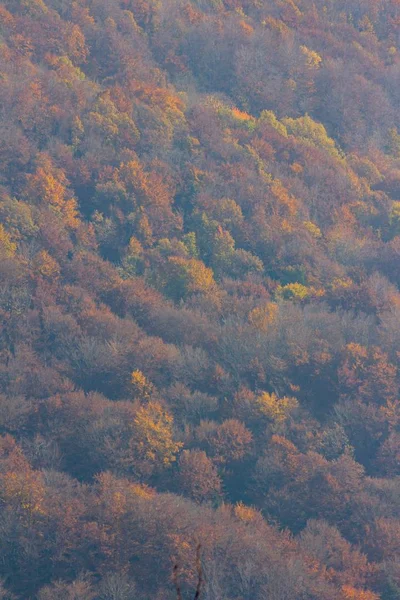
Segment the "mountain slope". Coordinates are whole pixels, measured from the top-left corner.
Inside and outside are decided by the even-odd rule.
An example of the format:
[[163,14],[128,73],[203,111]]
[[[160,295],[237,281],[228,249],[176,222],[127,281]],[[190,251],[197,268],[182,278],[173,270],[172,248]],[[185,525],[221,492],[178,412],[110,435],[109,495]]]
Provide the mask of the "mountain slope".
[[396,0],[312,3],[287,0],[98,0],[72,1],[12,0],[0,4],[0,335],[1,578],[3,598],[128,599],[173,598],[172,565],[177,562],[185,594],[197,587],[196,546],[201,542],[205,599],[391,600],[400,594],[398,551],[400,541],[399,468],[400,239],[399,4]]

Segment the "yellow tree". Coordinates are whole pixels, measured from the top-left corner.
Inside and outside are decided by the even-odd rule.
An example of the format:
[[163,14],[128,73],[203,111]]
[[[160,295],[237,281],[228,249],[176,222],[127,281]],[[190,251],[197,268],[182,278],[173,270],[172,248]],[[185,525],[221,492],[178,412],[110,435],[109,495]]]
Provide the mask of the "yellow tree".
[[76,229],[79,225],[79,220],[76,200],[72,196],[68,189],[68,181],[63,171],[54,167],[48,155],[41,155],[35,172],[27,176],[27,182],[24,191],[24,196],[28,202],[32,202],[38,204],[43,203],[62,216],[64,222],[69,228]]
[[153,401],[139,408],[135,416],[133,426],[134,434],[131,439],[130,443],[133,459],[135,463],[134,467],[140,474],[149,475],[154,471],[161,470],[168,467],[176,460],[176,455],[183,444],[174,440],[173,423],[173,418],[164,408],[160,403]]
[[202,293],[207,294],[215,292],[217,288],[213,275],[213,271],[204,265],[202,261],[192,258],[186,258],[178,256],[170,256],[166,268],[166,273],[167,279],[165,287],[168,295],[177,300],[185,297],[193,293]]
[[142,400],[148,401],[151,397],[154,390],[154,386],[152,384],[140,370],[137,369],[132,372],[131,377],[131,385],[134,396]]
[[15,253],[16,249],[16,244],[12,241],[10,236],[5,230],[2,224],[0,224],[0,258],[4,260],[4,259],[8,259],[13,257]]
[[284,397],[280,398],[273,393],[263,392],[257,399],[256,403],[258,411],[262,416],[264,416],[275,425],[278,425],[283,423],[289,418],[290,414],[296,410],[299,405],[297,400],[292,397]]

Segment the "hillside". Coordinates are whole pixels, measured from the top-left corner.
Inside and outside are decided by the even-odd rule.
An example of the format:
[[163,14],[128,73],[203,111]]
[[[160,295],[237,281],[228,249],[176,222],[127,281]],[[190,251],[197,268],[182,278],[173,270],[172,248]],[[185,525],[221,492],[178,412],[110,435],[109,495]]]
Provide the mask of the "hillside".
[[193,598],[197,584],[196,549],[201,543],[202,600],[397,600],[400,594],[400,1],[390,0],[3,0],[0,4],[0,593],[3,600],[174,600],[173,564],[177,564],[183,597]]

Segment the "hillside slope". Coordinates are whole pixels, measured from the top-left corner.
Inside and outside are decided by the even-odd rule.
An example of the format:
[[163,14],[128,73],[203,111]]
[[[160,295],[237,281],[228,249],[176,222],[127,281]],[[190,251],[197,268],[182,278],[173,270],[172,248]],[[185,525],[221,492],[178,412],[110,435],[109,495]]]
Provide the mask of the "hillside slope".
[[77,600],[173,600],[172,566],[177,562],[183,592],[190,597],[197,584],[196,547],[201,542],[205,600],[391,600],[400,597],[400,370],[400,3],[396,0],[119,0],[7,0],[0,3],[0,578],[0,599]]

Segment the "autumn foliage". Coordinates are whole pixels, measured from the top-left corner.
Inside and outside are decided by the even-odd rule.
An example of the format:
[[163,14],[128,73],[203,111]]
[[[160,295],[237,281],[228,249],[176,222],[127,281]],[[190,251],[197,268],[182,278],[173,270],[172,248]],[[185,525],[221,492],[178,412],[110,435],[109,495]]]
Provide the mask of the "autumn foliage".
[[[173,565],[177,565],[181,597],[194,597],[201,571],[201,600],[393,600],[400,597],[400,158],[399,54],[400,4],[397,0],[326,0],[2,0],[0,8],[0,596],[6,600],[174,600]],[[201,546],[201,566],[195,556]]]

